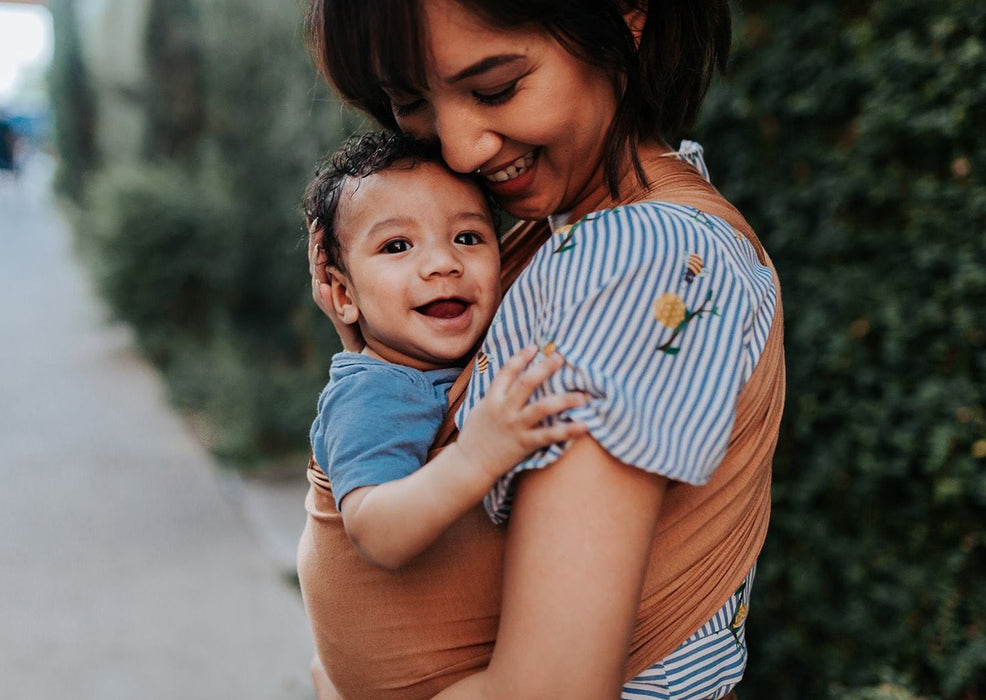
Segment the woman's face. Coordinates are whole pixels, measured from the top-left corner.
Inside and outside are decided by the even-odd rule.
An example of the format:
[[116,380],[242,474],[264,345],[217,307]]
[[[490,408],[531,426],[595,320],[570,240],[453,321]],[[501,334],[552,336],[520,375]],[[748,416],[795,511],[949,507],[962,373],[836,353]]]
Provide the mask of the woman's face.
[[504,30],[493,28],[452,0],[422,0],[428,86],[423,94],[407,94],[384,86],[392,100],[395,117],[402,130],[419,137],[439,139],[446,162],[458,172],[480,171],[500,204],[514,217],[536,219],[562,212],[584,213],[604,206],[608,196],[604,173],[605,136],[616,111],[617,98],[613,80],[599,69],[576,58],[543,30]]

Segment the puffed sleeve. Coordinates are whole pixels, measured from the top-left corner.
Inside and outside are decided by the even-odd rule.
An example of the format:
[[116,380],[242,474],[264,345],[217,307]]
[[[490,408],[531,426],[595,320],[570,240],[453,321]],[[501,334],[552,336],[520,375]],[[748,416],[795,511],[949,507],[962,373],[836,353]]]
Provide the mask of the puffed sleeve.
[[[620,461],[676,481],[697,485],[706,483],[722,459],[734,421],[736,400],[765,343],[776,297],[771,270],[760,263],[751,244],[722,220],[684,206],[647,201],[598,213],[556,232],[506,295],[482,349],[483,372],[476,371],[458,420],[480,399],[498,367],[521,347],[535,342],[545,354],[561,351],[567,364],[548,381],[545,392],[584,391],[591,397],[587,405],[567,411],[560,419],[584,421],[599,444]],[[548,466],[564,453],[565,445],[553,445],[532,455],[502,478],[486,498],[486,507],[495,521],[508,518],[514,477],[521,471]]]
[[316,460],[328,477],[338,506],[346,495],[355,488],[380,484],[407,476],[426,462],[428,449],[445,414],[446,406],[443,392],[436,396],[434,388],[420,373],[404,372],[401,368],[383,366],[370,371],[355,371],[331,380],[319,399],[319,411],[311,430],[311,442]]

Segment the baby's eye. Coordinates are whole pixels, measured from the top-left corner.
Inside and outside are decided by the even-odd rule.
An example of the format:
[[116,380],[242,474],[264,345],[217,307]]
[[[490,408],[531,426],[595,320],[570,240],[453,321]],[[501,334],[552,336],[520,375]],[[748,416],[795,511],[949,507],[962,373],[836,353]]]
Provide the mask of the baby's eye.
[[473,246],[481,244],[483,239],[480,234],[470,231],[462,232],[456,235],[455,239],[455,243],[468,246]]
[[389,254],[396,254],[405,252],[411,248],[409,241],[398,239],[387,242],[383,247],[382,252]]

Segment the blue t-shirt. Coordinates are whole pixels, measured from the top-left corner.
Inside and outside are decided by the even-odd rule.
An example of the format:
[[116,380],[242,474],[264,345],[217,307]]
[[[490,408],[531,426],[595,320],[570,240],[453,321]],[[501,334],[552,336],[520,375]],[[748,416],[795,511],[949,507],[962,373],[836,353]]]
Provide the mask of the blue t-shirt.
[[343,352],[332,357],[329,381],[318,399],[318,413],[309,432],[315,460],[330,480],[338,508],[344,496],[355,488],[376,485],[401,478],[414,472],[426,462],[428,450],[447,412],[447,392],[461,372],[461,368],[455,367],[424,371],[390,363],[357,353]]

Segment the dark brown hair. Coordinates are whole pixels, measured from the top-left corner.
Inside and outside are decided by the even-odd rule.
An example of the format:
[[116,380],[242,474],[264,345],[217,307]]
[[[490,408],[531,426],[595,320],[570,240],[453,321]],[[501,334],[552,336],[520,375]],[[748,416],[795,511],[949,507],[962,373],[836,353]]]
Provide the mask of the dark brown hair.
[[[731,15],[728,0],[669,0],[661,2],[642,0],[455,0],[491,26],[507,30],[524,26],[540,26],[561,43],[571,54],[612,74],[624,87],[606,143],[606,175],[610,190],[615,196],[627,153],[641,182],[647,182],[636,151],[640,142],[655,139],[670,142],[694,122],[715,69],[724,71],[731,43]],[[425,58],[419,0],[310,0],[305,26],[309,50],[321,73],[346,101],[364,111],[388,128],[397,128],[388,97],[379,86],[383,83],[418,93],[425,87]],[[635,9],[647,12],[638,45],[624,20],[624,13]]]

